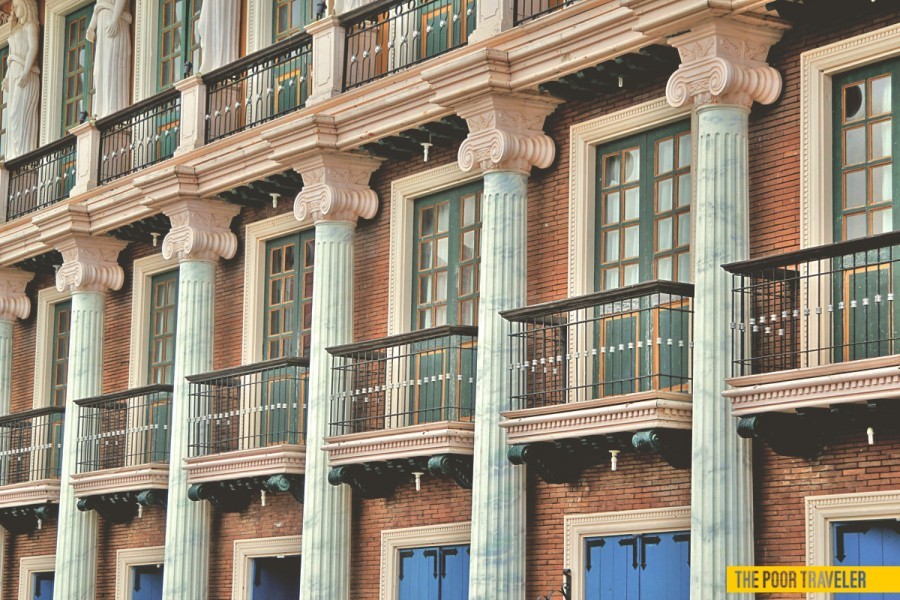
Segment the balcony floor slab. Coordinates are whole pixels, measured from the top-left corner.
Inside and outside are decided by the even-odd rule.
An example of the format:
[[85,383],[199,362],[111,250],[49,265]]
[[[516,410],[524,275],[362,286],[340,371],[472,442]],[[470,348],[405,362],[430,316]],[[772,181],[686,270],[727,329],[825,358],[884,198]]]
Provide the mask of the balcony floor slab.
[[238,450],[185,459],[188,484],[193,484],[268,476],[279,474],[303,475],[305,471],[305,446],[297,444],[282,444],[257,448]]
[[470,455],[474,454],[474,424],[470,422],[444,421],[401,428],[370,432],[363,432],[326,438],[323,448],[329,455],[329,466],[335,466],[446,454]]
[[71,477],[71,484],[77,498],[112,494],[126,492],[136,492],[151,489],[168,489],[169,465],[166,463],[149,463],[144,464],[108,469],[76,474]]
[[56,479],[44,479],[3,486],[0,490],[0,509],[44,504],[49,503],[58,503],[60,492],[60,481]]

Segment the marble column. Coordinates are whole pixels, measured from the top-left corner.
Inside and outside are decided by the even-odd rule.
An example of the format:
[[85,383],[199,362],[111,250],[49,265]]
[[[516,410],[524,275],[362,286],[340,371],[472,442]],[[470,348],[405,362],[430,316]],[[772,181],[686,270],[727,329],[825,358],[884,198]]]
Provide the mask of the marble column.
[[231,259],[237,251],[237,239],[230,229],[230,223],[240,207],[213,200],[175,200],[161,209],[170,219],[171,227],[162,244],[162,253],[165,259],[177,257],[179,261],[179,280],[175,345],[175,365],[170,436],[169,475],[163,581],[163,599],[206,600],[209,585],[210,509],[209,502],[194,502],[189,499],[187,476],[182,464],[188,453],[189,433],[189,384],[184,377],[213,370],[213,347],[216,264],[220,258]]
[[331,360],[325,348],[353,341],[353,311],[354,236],[357,219],[374,217],[378,207],[377,195],[368,186],[369,177],[381,163],[370,158],[346,153],[320,152],[294,164],[294,169],[301,173],[305,185],[295,200],[294,210],[297,220],[315,222],[315,263],[313,293],[306,446],[305,487],[303,514],[300,598],[307,600],[346,600],[349,596],[351,574],[350,570],[351,492],[349,486],[332,486],[327,482],[328,467],[327,456],[321,449],[328,434],[330,415]]
[[683,63],[667,84],[667,98],[674,107],[693,102],[695,117],[694,144],[696,148],[692,251],[695,287],[694,308],[691,539],[691,597],[700,600],[726,597],[726,566],[754,564],[752,473],[750,441],[739,439],[730,405],[721,395],[726,386],[724,380],[731,375],[732,347],[729,325],[732,308],[731,279],[720,265],[749,258],[749,195],[748,116],[753,102],[772,103],[781,91],[781,76],[764,62],[770,46],[780,38],[780,32],[715,18],[669,41],[678,49]]
[[104,316],[107,291],[121,289],[125,273],[115,260],[126,243],[114,239],[94,238],[80,232],[58,239],[55,246],[63,255],[63,264],[57,273],[56,286],[58,291],[71,291],[71,317],[65,413],[65,430],[62,447],[59,508],[55,572],[55,595],[60,598],[87,600],[95,598],[95,580],[97,569],[97,544],[98,516],[95,511],[81,512],[78,508],[71,482],[78,461],[77,448],[78,408],[74,400],[102,394]]
[[508,325],[498,312],[526,305],[527,261],[527,185],[531,166],[546,167],[552,163],[555,151],[552,140],[541,131],[545,117],[555,109],[556,102],[540,96],[490,94],[467,101],[465,107],[457,111],[468,123],[470,133],[459,149],[459,165],[465,172],[477,167],[485,174],[482,204],[481,261],[475,423],[475,438],[472,493],[472,523],[491,526],[473,526],[471,534],[469,600],[521,600],[525,596],[526,517],[525,503],[526,489],[525,468],[508,462],[505,433],[499,426],[501,412],[508,409],[511,392],[509,373],[512,349],[508,335]]

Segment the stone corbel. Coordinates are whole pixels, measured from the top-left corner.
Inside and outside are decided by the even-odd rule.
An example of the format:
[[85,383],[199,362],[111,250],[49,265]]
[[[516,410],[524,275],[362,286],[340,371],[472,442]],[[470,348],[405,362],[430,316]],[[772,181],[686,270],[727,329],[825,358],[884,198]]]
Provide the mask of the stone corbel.
[[678,49],[682,65],[669,79],[666,91],[668,101],[674,107],[679,107],[691,102],[698,106],[709,104],[739,105],[748,108],[755,102],[770,104],[776,100],[781,92],[782,81],[779,72],[766,64],[766,58],[771,46],[781,38],[782,30],[717,18],[696,26],[690,31],[670,39],[669,43]]
[[294,205],[294,215],[298,221],[344,221],[356,223],[359,218],[369,219],[375,216],[378,209],[378,196],[369,186],[370,175],[380,166],[380,161],[367,156],[346,152],[322,151],[311,153],[306,157],[294,162],[293,168],[301,174],[303,181],[303,188],[297,195]]
[[0,321],[13,321],[17,319],[25,319],[29,316],[31,308],[30,301],[25,292],[26,285],[33,278],[34,274],[16,269],[8,268],[1,268],[0,273]]
[[237,253],[237,238],[230,228],[231,221],[240,211],[240,207],[217,200],[205,199],[191,199],[175,201],[162,207],[162,212],[170,219],[171,229],[164,239],[162,245],[162,255],[166,259],[217,261],[221,258],[230,259]]

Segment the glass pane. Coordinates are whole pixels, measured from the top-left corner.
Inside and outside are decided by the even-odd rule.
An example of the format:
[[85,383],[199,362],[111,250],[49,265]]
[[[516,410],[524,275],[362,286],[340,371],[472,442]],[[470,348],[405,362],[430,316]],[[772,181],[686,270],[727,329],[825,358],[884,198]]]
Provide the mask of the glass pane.
[[669,172],[673,169],[674,157],[674,138],[667,138],[657,143],[657,173],[660,174]]
[[[877,203],[892,200],[892,175],[891,164],[871,168],[872,180],[872,202]],[[865,187],[861,193],[865,193]]]
[[891,119],[875,123],[870,125],[871,131],[871,159],[876,159],[891,156]]
[[623,258],[625,259],[637,257],[640,251],[639,236],[639,226],[626,227],[624,231],[624,249]]
[[284,252],[284,266],[286,271],[290,271],[294,269],[295,251],[295,245],[290,245],[285,247]]
[[432,235],[434,231],[434,212],[432,207],[422,209],[421,216],[420,235],[423,236]]
[[867,234],[867,229],[866,214],[863,213],[856,214],[847,216],[845,221],[846,225],[846,239],[854,239],[866,236]]
[[474,325],[474,302],[470,300],[461,302],[459,306],[459,320],[462,325]]
[[446,271],[435,273],[436,288],[435,295],[435,302],[441,302],[446,301],[447,297],[447,287],[448,275]]
[[280,279],[276,279],[271,282],[270,303],[272,305],[276,305],[281,303],[282,301],[281,293],[282,289],[282,283]]
[[434,318],[434,326],[439,326],[447,324],[447,310],[446,305],[443,305],[435,307]]
[[678,280],[684,282],[690,281],[690,275],[691,271],[690,266],[690,252],[678,254]]
[[420,244],[420,250],[419,269],[422,270],[432,269],[433,245],[431,241]]
[[859,171],[848,172],[844,174],[845,184],[845,188],[844,192],[845,196],[845,208],[855,208],[864,206],[867,200],[866,183],[865,170],[857,170]]
[[872,212],[872,229],[873,235],[875,235],[888,232],[893,230],[892,223],[892,209],[888,208]]
[[678,192],[677,205],[680,207],[689,205],[691,201],[691,177],[690,173],[687,173],[678,177]]
[[431,327],[431,310],[429,309],[419,311],[419,319],[418,328],[423,329]]
[[475,230],[467,231],[462,235],[461,258],[463,260],[469,260],[475,258]]
[[437,231],[442,232],[448,231],[449,227],[449,218],[450,208],[449,203],[444,203],[437,206]]
[[639,148],[624,151],[624,183],[638,181],[640,174],[639,172],[640,152]]
[[619,284],[618,282],[619,276],[619,272],[617,267],[612,269],[608,269],[604,271],[603,284],[604,282],[603,288],[608,290],[617,288]]
[[845,122],[848,122],[864,118],[865,114],[865,104],[864,99],[865,97],[864,84],[858,83],[844,87],[844,112]]
[[462,225],[465,226],[471,225],[475,223],[476,199],[475,195],[470,195],[463,198],[463,210]]
[[621,181],[621,162],[619,154],[604,156],[603,187],[607,187],[619,185]]
[[617,230],[605,232],[604,251],[603,262],[609,262],[619,260],[619,231]]
[[619,222],[620,204],[620,197],[619,192],[614,192],[606,195],[605,198],[606,205],[605,218],[605,224],[613,224]]
[[845,154],[844,159],[844,165],[849,165],[863,163],[866,159],[866,153],[865,127],[857,127],[845,130],[844,149]]
[[449,239],[445,237],[437,240],[437,254],[435,262],[437,267],[446,267],[448,263],[449,250],[448,249]]
[[424,276],[419,278],[419,304],[429,304],[432,300],[432,291],[431,276]]
[[638,186],[625,190],[625,221],[638,219],[640,215],[640,190]]
[[281,315],[279,309],[274,311],[270,312],[270,324],[269,331],[270,335],[276,335],[281,333],[280,319]]
[[678,168],[688,167],[691,163],[692,143],[690,134],[682,134],[678,139]]
[[656,270],[658,279],[668,280],[672,279],[672,256],[666,256],[657,260],[657,268]]
[[663,212],[671,210],[673,205],[673,182],[671,177],[658,181],[657,186],[657,212]]
[[878,115],[892,112],[891,109],[891,74],[887,76],[872,80],[870,84],[871,88],[871,115]]
[[460,295],[463,296],[473,293],[475,289],[475,266],[465,266],[460,269]]
[[272,274],[277,274],[282,272],[282,268],[283,258],[282,250],[283,249],[279,248],[272,251],[271,257],[270,272]]
[[672,229],[673,225],[672,218],[668,217],[657,221],[657,250],[663,251],[672,249],[673,232]]
[[678,246],[688,245],[690,242],[690,213],[683,213],[678,216]]
[[639,283],[639,264],[630,264],[625,266],[624,271],[624,285],[633,285]]

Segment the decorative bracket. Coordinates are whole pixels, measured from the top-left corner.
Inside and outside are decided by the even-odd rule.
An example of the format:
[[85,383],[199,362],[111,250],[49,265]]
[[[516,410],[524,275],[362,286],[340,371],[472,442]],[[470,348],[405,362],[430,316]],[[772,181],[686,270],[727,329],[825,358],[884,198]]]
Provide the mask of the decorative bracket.
[[188,488],[188,498],[193,501],[208,501],[218,510],[222,512],[242,512],[249,506],[253,492],[262,491],[275,494],[284,492],[288,492],[299,502],[303,502],[304,484],[304,476],[292,474],[276,474],[271,476],[264,476],[193,484]]
[[510,446],[507,453],[508,460],[514,465],[527,465],[544,481],[551,484],[572,483],[577,482],[584,470],[601,463],[606,460],[610,449],[622,449],[628,446],[621,436],[593,436],[561,440],[554,442],[535,442]]
[[149,489],[141,491],[132,491],[92,496],[79,499],[76,507],[81,511],[87,511],[94,510],[107,521],[117,524],[129,523],[138,513],[138,507],[160,506],[165,508],[167,501],[167,489]]
[[469,455],[442,454],[433,456],[428,461],[428,472],[434,476],[448,476],[458,485],[464,489],[472,489],[473,465],[473,457]]
[[780,413],[765,413],[740,418],[737,428],[737,432],[740,437],[750,439],[758,439],[766,442],[773,451],[780,455],[810,459],[816,458],[822,449],[823,430],[821,424],[813,424],[811,419],[798,414]]
[[659,453],[668,464],[677,469],[686,469],[691,467],[691,431],[685,430],[660,428],[635,433],[632,439],[632,445],[639,452],[652,452]]
[[395,473],[390,471],[385,463],[367,463],[362,465],[347,465],[335,467],[329,471],[328,480],[331,485],[336,486],[347,483],[365,499],[388,498],[392,496],[400,482],[400,477]]
[[58,513],[58,504],[48,504],[32,506],[22,506],[0,509],[0,525],[10,533],[15,535],[31,533],[37,529],[41,529],[41,524],[56,517]]

